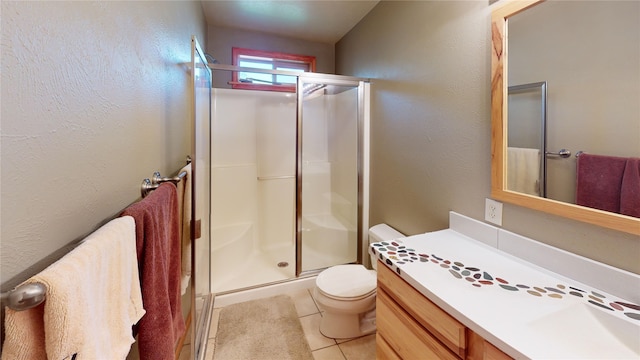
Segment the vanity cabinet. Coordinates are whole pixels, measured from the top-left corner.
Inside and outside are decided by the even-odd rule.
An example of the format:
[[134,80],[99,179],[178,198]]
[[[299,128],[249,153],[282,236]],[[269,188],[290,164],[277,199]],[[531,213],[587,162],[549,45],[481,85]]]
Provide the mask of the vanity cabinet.
[[378,263],[378,288],[376,302],[376,312],[377,330],[376,341],[377,359],[443,359],[447,360],[466,359],[476,360],[487,359],[503,360],[511,358],[458,321],[432,302],[383,264]]

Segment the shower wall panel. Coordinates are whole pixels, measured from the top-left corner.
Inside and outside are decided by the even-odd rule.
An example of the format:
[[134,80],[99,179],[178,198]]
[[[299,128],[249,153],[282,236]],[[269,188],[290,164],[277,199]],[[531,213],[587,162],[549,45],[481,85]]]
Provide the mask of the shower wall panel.
[[259,231],[260,245],[262,249],[269,250],[280,247],[293,246],[294,242],[295,186],[296,108],[296,98],[291,94],[260,92],[253,92],[252,96],[257,99],[256,133],[258,177]]
[[[212,137],[212,288],[219,292],[234,290],[234,286],[255,286],[250,278],[251,269],[259,264],[276,267],[277,260],[266,262],[266,253],[291,254],[282,256],[282,260],[294,257],[295,172],[296,124],[296,97],[291,94],[241,90],[214,89]],[[281,279],[264,279],[264,275],[272,269],[257,270],[256,277],[267,282]],[[242,276],[241,280],[232,276]]]

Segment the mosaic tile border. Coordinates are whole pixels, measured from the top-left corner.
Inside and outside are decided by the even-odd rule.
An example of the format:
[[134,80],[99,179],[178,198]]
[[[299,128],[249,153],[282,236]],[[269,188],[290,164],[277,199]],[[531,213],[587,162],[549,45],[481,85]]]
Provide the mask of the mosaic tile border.
[[414,249],[406,247],[402,240],[385,241],[371,244],[368,250],[401,276],[401,266],[408,263],[419,262],[433,264],[447,270],[455,279],[464,280],[476,287],[491,286],[498,286],[506,291],[523,292],[532,296],[560,299],[570,296],[578,297],[591,305],[614,312],[620,311],[629,318],[640,321],[640,305],[609,299],[604,295],[592,290],[588,291],[564,284],[557,284],[553,286],[536,286],[511,282],[502,277],[497,277],[477,267],[467,266],[461,262],[448,260],[433,254],[417,253]]

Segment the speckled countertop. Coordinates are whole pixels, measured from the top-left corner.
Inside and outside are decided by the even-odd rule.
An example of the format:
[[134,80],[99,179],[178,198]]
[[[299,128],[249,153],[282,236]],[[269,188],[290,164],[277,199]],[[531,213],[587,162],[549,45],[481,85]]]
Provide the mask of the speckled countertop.
[[518,258],[451,229],[447,229],[374,244],[368,250],[420,292],[466,326],[514,358],[548,359],[587,358],[611,358],[640,359],[640,306],[633,303]]

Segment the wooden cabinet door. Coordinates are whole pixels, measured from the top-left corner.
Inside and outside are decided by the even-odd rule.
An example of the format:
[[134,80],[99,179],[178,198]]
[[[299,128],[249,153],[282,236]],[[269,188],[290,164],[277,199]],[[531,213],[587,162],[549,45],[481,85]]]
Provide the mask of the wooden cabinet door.
[[376,320],[379,333],[398,356],[403,359],[432,359],[455,360],[459,358],[427,331],[406,312],[383,290],[379,290],[377,294],[376,311],[377,313]]
[[436,305],[397,275],[384,264],[378,263],[378,287],[383,290],[409,314],[435,337],[444,344],[460,358],[464,359],[466,355],[466,327]]
[[508,360],[512,359],[512,358],[471,330],[467,328],[468,347],[467,356],[466,360]]
[[378,332],[376,335],[376,360],[402,360],[395,352],[382,336]]

